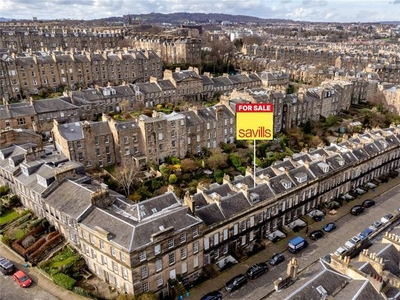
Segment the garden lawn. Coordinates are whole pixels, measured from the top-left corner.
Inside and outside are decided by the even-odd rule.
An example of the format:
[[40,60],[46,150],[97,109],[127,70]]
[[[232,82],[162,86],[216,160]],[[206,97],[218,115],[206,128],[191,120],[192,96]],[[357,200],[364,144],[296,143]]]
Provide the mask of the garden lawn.
[[15,220],[20,216],[19,213],[14,210],[13,210],[11,211],[10,211],[1,216],[0,217],[0,226],[7,223],[11,222]]

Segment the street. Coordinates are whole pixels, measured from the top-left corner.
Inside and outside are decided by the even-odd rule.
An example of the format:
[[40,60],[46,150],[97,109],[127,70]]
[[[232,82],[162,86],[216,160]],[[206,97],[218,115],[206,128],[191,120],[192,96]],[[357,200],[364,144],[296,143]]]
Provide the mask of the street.
[[[339,247],[345,244],[347,240],[361,232],[375,221],[380,219],[383,215],[388,213],[399,214],[398,209],[400,205],[400,186],[398,186],[375,198],[376,205],[365,210],[365,212],[358,216],[347,214],[338,220],[333,216],[327,215],[326,218],[336,222],[337,227],[332,233],[326,233],[324,237],[316,241],[312,241],[308,239],[310,243],[309,247],[297,254],[292,254],[286,250],[284,254],[286,261],[275,267],[271,266],[269,271],[265,274],[254,280],[249,280],[247,284],[239,290],[229,294],[224,288],[220,290],[223,295],[223,299],[247,299],[251,300],[258,299],[263,299],[269,293],[274,291],[273,281],[286,275],[286,271],[287,263],[291,257],[297,257],[300,266],[299,271],[305,268],[320,258],[335,251]],[[317,229],[321,229],[317,222],[310,226],[310,231]],[[345,209],[350,209],[353,205],[346,205]],[[266,261],[270,257],[265,257]]]
[[0,273],[0,300],[12,300],[16,299],[21,300],[58,300],[58,298],[45,291],[38,285],[34,282],[29,288],[21,288],[12,278],[12,276],[6,276]]

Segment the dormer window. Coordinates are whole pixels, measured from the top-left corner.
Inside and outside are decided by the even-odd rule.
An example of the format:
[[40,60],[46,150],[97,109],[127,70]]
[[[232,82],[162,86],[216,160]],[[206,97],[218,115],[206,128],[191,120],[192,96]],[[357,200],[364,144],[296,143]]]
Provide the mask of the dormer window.
[[260,197],[259,194],[255,193],[250,193],[250,201],[251,199],[252,203],[256,203],[260,201]]
[[294,175],[294,176],[299,183],[302,183],[307,181],[307,174],[303,172],[301,172]]
[[344,166],[345,162],[345,160],[344,159],[341,159],[337,160],[339,165],[342,166]]
[[385,141],[379,140],[381,141],[379,141],[382,146],[384,149],[387,148],[387,142]]
[[329,165],[325,163],[321,162],[319,163],[318,164],[318,165],[324,173],[327,173],[329,170]]
[[284,188],[287,189],[291,188],[292,183],[288,180],[287,179],[283,179],[280,181]]
[[28,170],[26,166],[21,165],[21,169],[22,173],[26,176],[29,176],[29,174]]

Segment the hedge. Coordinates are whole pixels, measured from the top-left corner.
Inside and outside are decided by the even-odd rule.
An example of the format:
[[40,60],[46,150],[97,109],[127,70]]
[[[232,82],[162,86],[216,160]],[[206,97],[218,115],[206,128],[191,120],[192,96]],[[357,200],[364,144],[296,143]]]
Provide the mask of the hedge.
[[56,284],[68,290],[72,290],[76,282],[76,280],[67,275],[66,275],[62,273],[58,273],[54,275],[53,274],[53,279]]

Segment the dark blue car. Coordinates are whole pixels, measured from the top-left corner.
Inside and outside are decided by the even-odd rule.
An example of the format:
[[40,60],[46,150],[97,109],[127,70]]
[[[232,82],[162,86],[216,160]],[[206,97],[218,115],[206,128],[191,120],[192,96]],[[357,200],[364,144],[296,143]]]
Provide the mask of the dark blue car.
[[222,294],[218,291],[215,291],[211,292],[203,296],[200,300],[221,300],[222,298]]
[[330,232],[336,228],[336,224],[333,222],[331,222],[327,224],[323,227],[324,232],[325,231],[326,232]]

